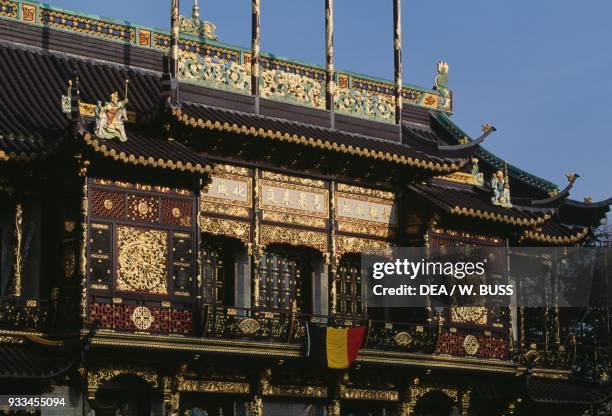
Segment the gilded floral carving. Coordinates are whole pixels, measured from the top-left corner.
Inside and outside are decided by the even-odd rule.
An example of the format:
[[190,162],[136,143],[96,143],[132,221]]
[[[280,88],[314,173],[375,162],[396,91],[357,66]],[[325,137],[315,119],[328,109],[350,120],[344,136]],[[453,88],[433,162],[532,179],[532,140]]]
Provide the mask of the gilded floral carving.
[[392,95],[375,94],[362,90],[357,90],[346,88],[339,88],[337,91],[335,106],[337,111],[359,117],[372,119],[387,122],[395,122],[395,99]]
[[261,72],[260,91],[262,96],[268,98],[292,102],[317,108],[325,109],[325,98],[323,94],[324,88],[323,82],[311,77],[294,72],[289,72],[279,69],[266,69]]
[[389,255],[391,251],[391,247],[389,243],[384,241],[372,240],[363,238],[340,236],[336,236],[337,251],[337,255],[340,256],[347,253],[355,253],[372,252],[379,253],[383,255]]
[[249,223],[225,219],[206,217],[202,217],[200,220],[200,230],[214,235],[223,235],[236,238],[246,243],[250,242],[250,225]]
[[168,251],[167,244],[167,232],[160,230],[141,230],[131,227],[117,226],[117,261],[118,265],[116,287],[119,291],[138,291],[156,294],[167,294],[167,257]]
[[243,93],[249,93],[251,86],[249,66],[245,64],[241,64],[234,61],[223,60],[215,56],[203,56],[199,54],[191,52],[182,52],[179,57],[179,76],[182,81],[189,81],[201,85],[214,88],[235,91]]
[[264,246],[266,246],[272,243],[283,243],[296,246],[303,246],[310,247],[323,253],[328,251],[327,237],[326,233],[287,228],[267,225],[262,225],[260,228],[260,236],[259,243]]

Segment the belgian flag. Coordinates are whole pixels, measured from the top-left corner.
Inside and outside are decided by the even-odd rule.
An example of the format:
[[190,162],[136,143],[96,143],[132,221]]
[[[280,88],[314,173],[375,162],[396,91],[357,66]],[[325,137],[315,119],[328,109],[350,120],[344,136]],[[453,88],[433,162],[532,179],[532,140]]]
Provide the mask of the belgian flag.
[[326,367],[334,369],[347,369],[355,360],[364,338],[365,331],[365,327],[345,328],[340,328],[322,327],[308,323],[306,324],[307,335],[306,356],[311,358],[319,362]]

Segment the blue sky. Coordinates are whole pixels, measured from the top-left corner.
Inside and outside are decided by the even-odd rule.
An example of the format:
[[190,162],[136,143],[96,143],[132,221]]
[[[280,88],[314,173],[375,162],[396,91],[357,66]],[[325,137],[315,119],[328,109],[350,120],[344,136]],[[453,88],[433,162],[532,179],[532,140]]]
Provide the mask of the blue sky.
[[[454,121],[471,135],[478,135],[482,122],[489,122],[499,129],[488,141],[487,148],[517,166],[564,186],[564,172],[575,171],[582,175],[574,189],[573,197],[579,199],[591,194],[595,201],[612,196],[612,135],[607,124],[612,118],[612,55],[610,51],[612,3],[608,0],[512,0],[402,0],[404,83],[432,87],[438,59],[448,60],[450,67],[450,87],[454,90],[455,105]],[[389,79],[393,74],[392,27],[392,0],[336,0],[336,68]],[[262,50],[279,55],[317,64],[324,64],[324,0],[262,0]],[[160,28],[168,28],[170,0],[53,0],[52,5],[125,20]],[[250,46],[250,0],[200,0],[202,17],[215,23],[221,41],[246,47]],[[181,0],[182,12],[188,15],[193,0]]]

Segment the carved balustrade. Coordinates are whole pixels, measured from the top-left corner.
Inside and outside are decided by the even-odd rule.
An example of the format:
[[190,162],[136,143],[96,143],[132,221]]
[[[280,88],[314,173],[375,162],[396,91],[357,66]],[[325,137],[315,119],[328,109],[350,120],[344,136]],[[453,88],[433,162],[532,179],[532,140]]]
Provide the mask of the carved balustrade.
[[43,301],[19,298],[4,298],[0,300],[0,328],[4,329],[26,331],[39,331],[45,326],[47,318],[47,303]]

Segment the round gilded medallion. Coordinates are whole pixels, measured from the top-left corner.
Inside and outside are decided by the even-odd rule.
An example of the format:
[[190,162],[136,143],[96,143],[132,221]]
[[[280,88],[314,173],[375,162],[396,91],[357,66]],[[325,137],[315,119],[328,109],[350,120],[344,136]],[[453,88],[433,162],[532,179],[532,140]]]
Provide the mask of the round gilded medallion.
[[468,335],[464,338],[463,345],[463,346],[467,354],[472,355],[476,354],[479,348],[479,344],[477,338],[473,335]]
[[103,204],[104,208],[108,210],[111,210],[113,207],[113,203],[110,199],[106,199]]
[[143,306],[140,306],[135,308],[132,314],[132,320],[134,324],[138,329],[142,330],[146,330],[150,328],[154,320],[153,316],[148,308]]
[[146,202],[142,201],[138,203],[137,207],[138,211],[141,215],[145,215],[148,214],[149,210],[150,209],[148,204]]
[[179,208],[178,207],[174,207],[172,210],[172,214],[175,218],[179,218],[181,216],[181,212]]
[[407,332],[400,332],[395,335],[394,340],[397,346],[406,347],[410,345],[411,344],[413,340],[411,335]]
[[259,330],[260,329],[260,325],[258,321],[252,318],[246,318],[240,322],[238,326],[241,332],[245,334],[252,334]]

